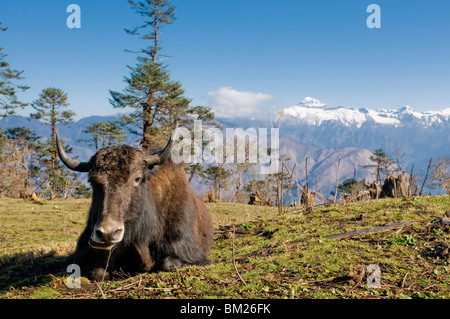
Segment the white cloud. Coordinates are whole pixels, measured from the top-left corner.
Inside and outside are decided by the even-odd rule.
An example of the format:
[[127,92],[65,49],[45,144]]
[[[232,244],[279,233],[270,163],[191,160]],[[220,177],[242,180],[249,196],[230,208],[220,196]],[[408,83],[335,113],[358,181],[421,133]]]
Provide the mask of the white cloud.
[[232,118],[236,117],[259,118],[265,115],[267,116],[267,112],[270,111],[271,101],[273,101],[274,97],[270,95],[258,92],[237,91],[229,87],[222,87],[215,91],[208,92],[205,96],[215,113],[216,117]]

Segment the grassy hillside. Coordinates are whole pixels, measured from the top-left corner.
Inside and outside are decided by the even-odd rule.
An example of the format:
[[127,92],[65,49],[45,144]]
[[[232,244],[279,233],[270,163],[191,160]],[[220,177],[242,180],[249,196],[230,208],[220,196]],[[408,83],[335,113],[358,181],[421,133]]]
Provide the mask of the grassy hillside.
[[[216,229],[214,246],[210,257],[213,263],[205,267],[188,267],[173,273],[142,274],[131,278],[124,273],[115,281],[96,283],[83,278],[81,288],[69,289],[66,282],[68,275],[59,263],[74,249],[77,238],[84,226],[90,200],[52,200],[37,204],[20,200],[0,200],[0,298],[242,298],[450,298],[449,255],[445,248],[450,242],[449,227],[430,221],[450,210],[450,199],[446,196],[401,199],[391,199],[354,203],[343,206],[322,207],[308,213],[294,212],[278,216],[276,208],[270,208],[227,203],[207,204],[215,222]],[[415,222],[403,227],[379,233],[340,240],[326,238],[333,235],[405,221]],[[378,265],[381,271],[381,288],[368,288],[365,271],[370,264]]]

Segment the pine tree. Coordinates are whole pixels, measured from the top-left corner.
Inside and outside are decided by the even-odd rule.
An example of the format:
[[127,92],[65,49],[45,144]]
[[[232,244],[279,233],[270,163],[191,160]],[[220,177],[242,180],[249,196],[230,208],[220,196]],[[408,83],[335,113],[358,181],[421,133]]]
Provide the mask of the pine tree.
[[[63,197],[68,197],[75,193],[78,187],[82,184],[75,172],[71,171],[64,165],[57,161],[55,166],[53,159],[54,155],[57,151],[55,142],[50,139],[38,142],[35,155],[39,162],[40,169],[37,177],[36,178],[36,187],[40,189],[44,196],[48,196],[52,199],[58,196]],[[73,150],[62,141],[65,152],[70,154]]]
[[380,148],[373,151],[373,155],[368,158],[375,164],[362,166],[365,168],[374,168],[376,172],[376,176],[375,180],[377,183],[381,183],[381,174],[389,175],[391,171],[391,168],[394,164],[393,160],[390,158],[382,148]]
[[[57,88],[48,88],[43,90],[38,99],[32,102],[32,106],[37,112],[30,114],[33,118],[41,120],[46,124],[51,126],[51,138],[52,144],[56,145],[56,124],[61,123],[65,125],[72,121],[75,115],[75,114],[72,110],[63,110],[70,105],[67,101],[68,97],[67,93]],[[57,167],[58,154],[55,145],[52,157],[52,162],[55,170]]]
[[65,169],[63,165],[58,165],[58,154],[56,146],[56,124],[60,123],[67,126],[73,119],[75,115],[73,111],[65,109],[69,106],[67,93],[57,88],[48,88],[43,90],[38,99],[32,102],[32,107],[37,111],[31,115],[32,117],[41,120],[46,124],[51,126],[51,138],[47,142],[40,145],[41,155],[41,163],[45,168],[44,173],[48,178],[45,183],[49,185],[50,197],[53,198],[54,194],[64,192],[67,196],[65,189],[70,186],[73,180],[66,179],[69,174],[74,178],[74,174]]
[[16,127],[12,128],[8,128],[6,131],[6,136],[7,136],[9,140],[14,141],[21,148],[29,147],[30,148],[35,149],[36,147],[36,142],[38,138],[35,133],[31,131],[31,129],[24,127]]
[[[339,184],[337,188],[338,192],[348,194],[353,197],[357,196],[358,192],[366,190],[366,182],[364,178],[362,180],[358,181],[356,179],[353,178],[344,180],[341,184]],[[329,193],[332,195],[335,196],[335,192],[333,191]]]
[[110,91],[111,96],[110,103],[116,108],[130,107],[135,109],[133,113],[120,117],[123,123],[131,132],[142,136],[142,147],[145,152],[154,146],[161,145],[166,140],[176,124],[188,108],[190,100],[183,96],[184,92],[180,83],[170,80],[170,76],[164,65],[159,61],[160,41],[160,31],[163,26],[173,23],[175,19],[174,13],[175,7],[171,5],[169,0],[148,0],[144,1],[129,1],[135,12],[145,18],[145,23],[131,30],[125,29],[126,32],[132,35],[139,35],[142,39],[152,41],[148,47],[137,52],[141,54],[135,67],[129,67],[131,71],[131,76],[124,79],[127,85],[123,92]]
[[[141,36],[142,39],[146,40],[150,40],[154,43],[147,48],[140,51],[140,53],[144,53],[146,56],[150,56],[152,64],[156,62],[158,57],[158,53],[160,49],[160,41],[159,36],[161,27],[164,25],[172,24],[175,19],[174,11],[176,6],[171,5],[169,0],[147,0],[145,1],[129,1],[133,9],[140,15],[146,19],[144,24],[133,29],[134,30],[124,29],[128,34]],[[146,34],[140,32],[148,30]]]
[[100,140],[102,133],[102,123],[105,123],[103,122],[95,122],[85,128],[82,132],[86,134],[89,134],[89,138],[85,139],[80,139],[79,142],[87,142],[89,146],[95,146],[97,152],[100,148]]
[[122,108],[129,107],[134,109],[134,111],[121,117],[123,124],[127,125],[131,133],[142,135],[142,147],[145,152],[155,146],[160,145],[167,139],[181,115],[185,113],[191,101],[183,96],[184,92],[180,83],[171,81],[168,71],[159,63],[148,63],[148,60],[140,58],[140,61],[135,68],[130,68],[132,72],[130,77],[125,79],[127,86],[123,93],[110,91],[111,96],[110,103],[116,108]]
[[95,146],[97,152],[101,148],[105,147],[109,147],[118,144],[120,144],[126,141],[126,136],[124,131],[119,125],[117,121],[109,122],[103,121],[105,122],[94,122],[85,128],[82,132],[90,135],[90,139],[84,139],[80,140],[88,142],[90,146]]
[[102,143],[103,147],[111,147],[111,146],[124,143],[126,140],[126,134],[124,130],[122,129],[117,121],[112,121],[114,122],[103,122],[101,131]]
[[[19,101],[16,94],[18,90],[24,91],[30,88],[29,86],[19,85],[14,82],[23,79],[23,71],[18,71],[10,68],[9,63],[4,60],[8,56],[2,52],[3,48],[0,47],[0,112],[1,110],[0,117],[5,117],[9,115],[15,114],[15,110],[19,107],[25,107],[27,104]],[[0,21],[0,31],[5,31],[8,29],[1,27],[2,23]]]
[[[190,130],[192,134],[191,138],[194,138],[195,125],[194,121],[200,120],[202,125],[202,129],[213,127],[220,128],[220,126],[215,120],[215,115],[210,107],[202,106],[196,106],[194,107],[189,107],[184,115],[180,120],[179,125],[181,127],[185,127]],[[189,184],[191,182],[196,174],[202,175],[204,172],[204,168],[202,167],[200,162],[196,163],[193,163],[185,167],[185,169],[189,177],[188,180]],[[202,141],[202,149],[206,144],[210,141]],[[191,152],[194,152],[193,147]]]

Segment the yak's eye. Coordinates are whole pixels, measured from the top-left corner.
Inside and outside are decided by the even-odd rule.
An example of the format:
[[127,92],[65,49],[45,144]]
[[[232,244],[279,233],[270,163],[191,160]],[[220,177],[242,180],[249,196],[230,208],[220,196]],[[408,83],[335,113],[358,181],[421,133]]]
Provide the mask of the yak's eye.
[[138,185],[140,183],[141,179],[141,177],[137,177],[135,180],[135,184]]

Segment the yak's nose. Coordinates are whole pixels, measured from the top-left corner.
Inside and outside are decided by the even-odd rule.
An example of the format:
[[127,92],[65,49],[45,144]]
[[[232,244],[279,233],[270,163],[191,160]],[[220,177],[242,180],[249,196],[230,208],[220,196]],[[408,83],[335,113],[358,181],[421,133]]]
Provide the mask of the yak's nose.
[[121,241],[123,237],[124,233],[124,226],[117,223],[107,223],[103,222],[99,225],[96,225],[91,236],[90,245],[94,248],[104,249],[108,249],[115,244]]
[[100,243],[111,243],[118,242],[121,238],[123,230],[123,228],[117,228],[110,232],[106,231],[101,227],[95,230],[96,236],[95,236]]

